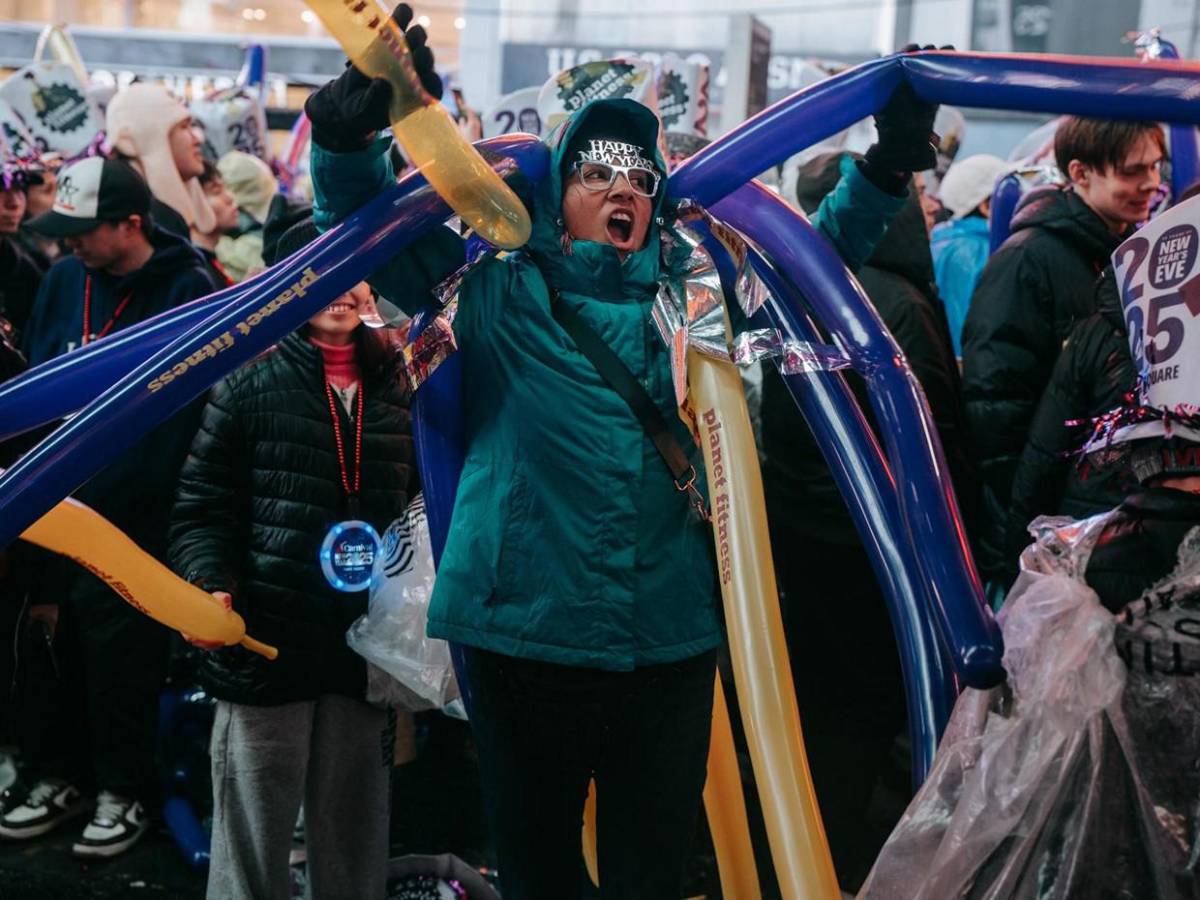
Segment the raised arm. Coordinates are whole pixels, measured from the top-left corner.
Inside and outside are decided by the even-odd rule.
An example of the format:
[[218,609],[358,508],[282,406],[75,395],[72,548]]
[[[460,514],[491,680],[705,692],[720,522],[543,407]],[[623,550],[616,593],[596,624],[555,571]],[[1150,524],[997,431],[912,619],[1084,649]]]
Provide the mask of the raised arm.
[[[388,152],[391,142],[388,110],[392,87],[385,80],[368,78],[349,65],[341,75],[309,96],[304,108],[312,124],[311,170],[314,192],[314,220],[318,230],[326,231],[396,182]],[[465,262],[462,240],[448,228],[436,228],[397,254],[368,280],[384,299],[410,315],[429,302],[432,288]],[[407,29],[413,11],[401,3],[392,16],[406,33],[415,69],[427,93],[440,98],[442,85],[434,70],[432,54],[425,45],[425,32],[419,25]],[[398,316],[398,310],[381,303],[380,311],[386,318]]]
[[838,185],[824,198],[811,222],[830,242],[851,271],[856,271],[869,259],[894,217],[905,204],[911,173],[932,169],[936,163],[936,135],[932,129],[938,106],[920,101],[906,82],[902,82],[893,93],[885,107],[874,117],[878,138],[860,161],[845,160]]

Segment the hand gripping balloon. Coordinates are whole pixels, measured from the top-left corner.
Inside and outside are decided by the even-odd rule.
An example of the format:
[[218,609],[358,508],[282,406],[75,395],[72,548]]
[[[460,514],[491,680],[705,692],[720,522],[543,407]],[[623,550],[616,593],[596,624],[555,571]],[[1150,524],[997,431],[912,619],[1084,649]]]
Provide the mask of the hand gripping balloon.
[[376,0],[306,0],[355,65],[366,77],[386,79],[392,85],[390,115],[393,133],[409,159],[460,218],[494,246],[514,250],[527,242],[532,227],[525,207],[473,147],[459,133],[447,110],[423,90],[417,77],[403,32]]
[[69,498],[62,501],[20,535],[24,540],[68,557],[105,582],[134,608],[173,629],[186,633],[189,637],[226,645],[239,644],[270,659],[277,657],[277,650],[246,636],[244,621],[210,594],[180,579],[99,514],[84,504]]

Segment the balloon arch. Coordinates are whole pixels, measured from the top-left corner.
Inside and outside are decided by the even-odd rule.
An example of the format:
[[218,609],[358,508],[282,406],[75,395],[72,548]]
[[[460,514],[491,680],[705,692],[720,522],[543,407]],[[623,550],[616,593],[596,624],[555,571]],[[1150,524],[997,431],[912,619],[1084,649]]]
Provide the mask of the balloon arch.
[[[904,79],[923,100],[952,105],[1173,122],[1177,193],[1195,176],[1195,125],[1200,124],[1200,66],[1176,61],[1130,61],[1058,56],[994,55],[937,51],[882,57],[802,90],[758,114],[686,161],[669,179],[669,195],[696,201],[750,240],[751,262],[773,295],[755,318],[801,342],[820,342],[805,304],[865,381],[884,445],[877,443],[841,374],[823,369],[784,376],[850,508],[886,597],[900,651],[909,708],[916,783],[924,779],[960,686],[987,688],[1003,680],[1001,636],[981,592],[932,417],[908,363],[853,276],[803,216],[751,178],[878,110]],[[409,175],[299,252],[249,280],[53,360],[0,387],[0,440],[79,411],[0,477],[0,546],[4,546],[149,430],[231,371],[276,342],[424,233],[443,224],[451,211],[420,175]],[[463,455],[459,369],[453,356],[417,391],[415,425],[426,502],[436,553],[444,543]],[[480,143],[497,173],[513,184],[537,182],[547,174],[549,152],[531,136],[509,135]],[[241,323],[236,342],[221,340]]]

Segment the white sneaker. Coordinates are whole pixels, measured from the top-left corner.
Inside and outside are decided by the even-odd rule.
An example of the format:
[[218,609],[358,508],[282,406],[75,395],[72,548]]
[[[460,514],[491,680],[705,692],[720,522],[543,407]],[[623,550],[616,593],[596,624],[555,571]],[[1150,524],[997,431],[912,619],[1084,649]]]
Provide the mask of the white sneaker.
[[79,791],[72,785],[61,779],[42,779],[35,784],[21,802],[6,811],[0,819],[0,836],[14,840],[21,840],[35,837],[48,833],[62,823],[86,811],[87,805]]
[[74,854],[85,857],[111,857],[126,851],[141,838],[149,825],[142,803],[102,790],[98,797],[95,814],[78,841],[71,847]]

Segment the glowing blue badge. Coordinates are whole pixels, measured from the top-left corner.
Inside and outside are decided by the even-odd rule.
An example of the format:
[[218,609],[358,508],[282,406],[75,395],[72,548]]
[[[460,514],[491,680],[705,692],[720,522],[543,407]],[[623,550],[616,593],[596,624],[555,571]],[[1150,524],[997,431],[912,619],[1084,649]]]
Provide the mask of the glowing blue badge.
[[370,586],[375,560],[381,544],[381,539],[377,532],[369,523],[359,520],[350,520],[333,525],[322,544],[319,556],[322,571],[330,585],[339,591],[354,592],[363,590]]

